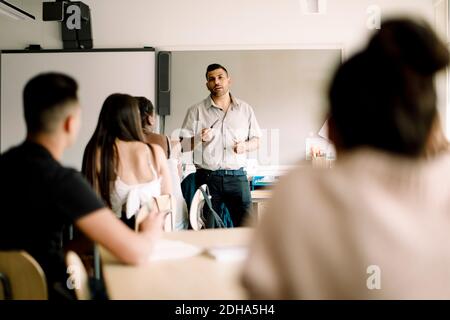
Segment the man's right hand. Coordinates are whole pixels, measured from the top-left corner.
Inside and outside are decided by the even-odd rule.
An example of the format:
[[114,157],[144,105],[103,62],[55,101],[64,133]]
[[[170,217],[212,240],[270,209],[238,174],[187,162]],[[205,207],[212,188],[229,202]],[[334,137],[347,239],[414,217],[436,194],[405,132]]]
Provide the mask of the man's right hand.
[[202,142],[208,142],[212,140],[213,136],[213,130],[210,128],[203,128],[201,132],[201,138]]

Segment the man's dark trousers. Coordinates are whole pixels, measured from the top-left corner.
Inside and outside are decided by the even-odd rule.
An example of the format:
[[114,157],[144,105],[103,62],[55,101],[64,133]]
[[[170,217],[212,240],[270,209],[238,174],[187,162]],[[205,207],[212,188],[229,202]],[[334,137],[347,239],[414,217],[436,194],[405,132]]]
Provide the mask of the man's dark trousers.
[[[196,189],[203,184],[207,184],[212,198],[211,200],[213,209],[220,215],[222,203],[224,203],[230,213],[234,228],[235,227],[241,226],[250,209],[251,203],[251,195],[248,180],[245,172],[242,168],[238,170],[218,170],[214,171],[199,169],[198,168],[195,176],[196,180]],[[212,215],[205,212],[206,222],[207,227],[213,227]]]

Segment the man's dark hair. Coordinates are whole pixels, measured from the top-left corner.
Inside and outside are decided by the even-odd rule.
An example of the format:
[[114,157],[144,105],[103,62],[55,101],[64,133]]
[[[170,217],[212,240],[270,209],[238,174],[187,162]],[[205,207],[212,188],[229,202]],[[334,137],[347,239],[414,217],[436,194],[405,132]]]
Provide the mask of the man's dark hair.
[[219,64],[215,63],[208,65],[205,76],[208,81],[208,73],[215,70],[219,69],[223,69],[227,75],[228,77],[228,72],[226,68],[223,66]]
[[24,114],[28,133],[37,133],[42,132],[49,133],[53,131],[55,127],[66,115],[71,106],[70,102],[74,102],[78,101],[77,93],[78,85],[74,79],[66,75],[58,73],[44,73],[36,76],[30,80],[26,85],[23,92]]
[[385,22],[381,25],[381,29],[374,35],[365,49],[340,66],[334,77],[329,91],[330,111],[340,147],[346,151],[357,147],[368,146],[398,154],[415,157],[423,154],[433,124],[437,116],[436,95],[433,79],[434,74],[449,64],[449,53],[445,46],[426,23],[397,19]]

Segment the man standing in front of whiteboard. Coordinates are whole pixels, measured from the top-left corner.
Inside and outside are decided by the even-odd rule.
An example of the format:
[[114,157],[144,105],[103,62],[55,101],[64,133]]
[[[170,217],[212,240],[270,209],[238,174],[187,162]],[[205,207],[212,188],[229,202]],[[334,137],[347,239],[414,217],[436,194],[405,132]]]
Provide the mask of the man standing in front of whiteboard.
[[225,67],[218,64],[212,64],[207,67],[206,74],[206,85],[211,94],[200,102],[189,108],[185,117],[182,128],[183,134],[183,151],[194,150],[194,163],[197,170],[195,175],[197,188],[203,184],[207,184],[212,197],[211,201],[214,210],[220,214],[223,202],[229,210],[234,227],[241,226],[244,218],[249,211],[251,204],[251,196],[247,176],[244,168],[246,164],[246,153],[255,150],[259,147],[259,140],[261,136],[261,131],[252,108],[249,104],[233,96],[229,91],[231,80]]

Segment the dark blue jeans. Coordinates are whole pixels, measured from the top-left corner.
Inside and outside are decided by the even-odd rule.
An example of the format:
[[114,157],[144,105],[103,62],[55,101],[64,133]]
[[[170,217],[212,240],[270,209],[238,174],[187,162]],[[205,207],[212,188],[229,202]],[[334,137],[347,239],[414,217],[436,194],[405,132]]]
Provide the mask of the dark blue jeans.
[[[249,185],[245,171],[226,172],[221,170],[217,171],[213,171],[198,169],[195,176],[196,178],[196,189],[203,184],[207,184],[210,192],[213,209],[220,215],[222,205],[224,203],[230,213],[233,224],[236,227],[241,226],[245,217],[247,216],[251,206],[251,197]],[[207,219],[207,226],[210,226],[209,216],[205,212],[205,216]]]

